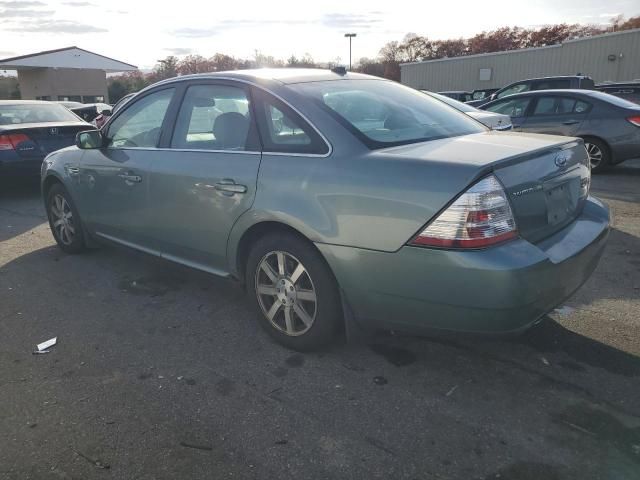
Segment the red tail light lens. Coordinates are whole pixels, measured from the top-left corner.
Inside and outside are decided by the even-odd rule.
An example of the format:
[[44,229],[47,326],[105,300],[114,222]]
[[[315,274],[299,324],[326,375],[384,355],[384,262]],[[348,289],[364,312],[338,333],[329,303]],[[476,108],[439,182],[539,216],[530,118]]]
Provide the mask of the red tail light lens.
[[640,114],[639,116],[635,116],[627,118],[628,121],[633,124],[639,127],[640,127]]
[[471,187],[433,221],[409,243],[412,245],[451,248],[482,248],[516,238],[517,234],[514,217],[505,193],[501,185],[494,176],[488,176]]
[[30,141],[29,137],[24,134],[9,134],[7,135],[0,135],[0,150],[15,150],[19,144],[26,141]]

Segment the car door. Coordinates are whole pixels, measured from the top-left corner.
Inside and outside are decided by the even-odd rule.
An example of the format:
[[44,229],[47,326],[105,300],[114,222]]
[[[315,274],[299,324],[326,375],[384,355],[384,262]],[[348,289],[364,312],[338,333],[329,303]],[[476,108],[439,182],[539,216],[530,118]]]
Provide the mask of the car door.
[[514,131],[521,131],[525,129],[525,124],[527,121],[527,116],[531,102],[531,97],[525,96],[526,97],[506,98],[500,101],[493,102],[492,104],[482,108],[491,112],[503,114],[510,116]]
[[162,140],[163,154],[154,159],[151,168],[150,202],[153,206],[153,219],[149,233],[160,247],[163,257],[213,273],[224,274],[227,269],[226,250],[229,233],[237,218],[250,207],[255,196],[258,171],[261,155],[249,89],[239,82],[218,80],[185,83],[181,93],[182,101],[177,109],[172,133]]
[[582,123],[587,117],[590,110],[590,104],[574,97],[558,95],[541,95],[536,98],[530,110],[531,112],[526,121],[526,124],[523,129],[529,132],[536,133],[572,136],[576,135]]
[[153,249],[147,232],[151,218],[149,201],[150,167],[158,152],[157,147],[175,91],[174,87],[168,87],[145,94],[123,108],[103,133],[104,143],[103,148],[86,150],[78,167],[80,203],[83,208],[83,217],[94,233],[99,236],[135,246]]

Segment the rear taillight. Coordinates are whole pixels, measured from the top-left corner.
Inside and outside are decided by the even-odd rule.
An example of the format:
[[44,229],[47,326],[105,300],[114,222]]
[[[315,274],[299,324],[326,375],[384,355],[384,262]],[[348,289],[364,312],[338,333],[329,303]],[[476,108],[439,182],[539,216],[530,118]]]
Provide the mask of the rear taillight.
[[640,127],[640,116],[634,116],[627,118],[628,121],[636,126]]
[[496,244],[517,237],[515,221],[506,195],[501,185],[493,175],[483,179],[471,187],[415,237],[410,241],[410,245],[450,248],[481,248]]
[[7,134],[5,135],[0,135],[0,150],[15,150],[19,144],[23,142],[30,141],[29,137],[24,134]]

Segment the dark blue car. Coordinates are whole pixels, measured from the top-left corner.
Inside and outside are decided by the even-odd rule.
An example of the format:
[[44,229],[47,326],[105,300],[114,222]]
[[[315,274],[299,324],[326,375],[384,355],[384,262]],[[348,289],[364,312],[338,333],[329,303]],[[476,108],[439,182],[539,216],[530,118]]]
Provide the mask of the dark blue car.
[[0,178],[6,178],[12,176],[38,176],[44,156],[52,152],[75,144],[75,137],[78,132],[94,128],[91,124],[85,122],[62,105],[44,101],[29,101],[9,100],[0,102]]

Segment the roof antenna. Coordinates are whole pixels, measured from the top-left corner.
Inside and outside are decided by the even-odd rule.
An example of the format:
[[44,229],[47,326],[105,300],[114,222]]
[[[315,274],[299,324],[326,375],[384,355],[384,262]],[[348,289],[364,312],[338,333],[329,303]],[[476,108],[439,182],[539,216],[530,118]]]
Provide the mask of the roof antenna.
[[346,75],[347,73],[346,67],[342,66],[336,66],[331,69],[331,72],[341,75]]

